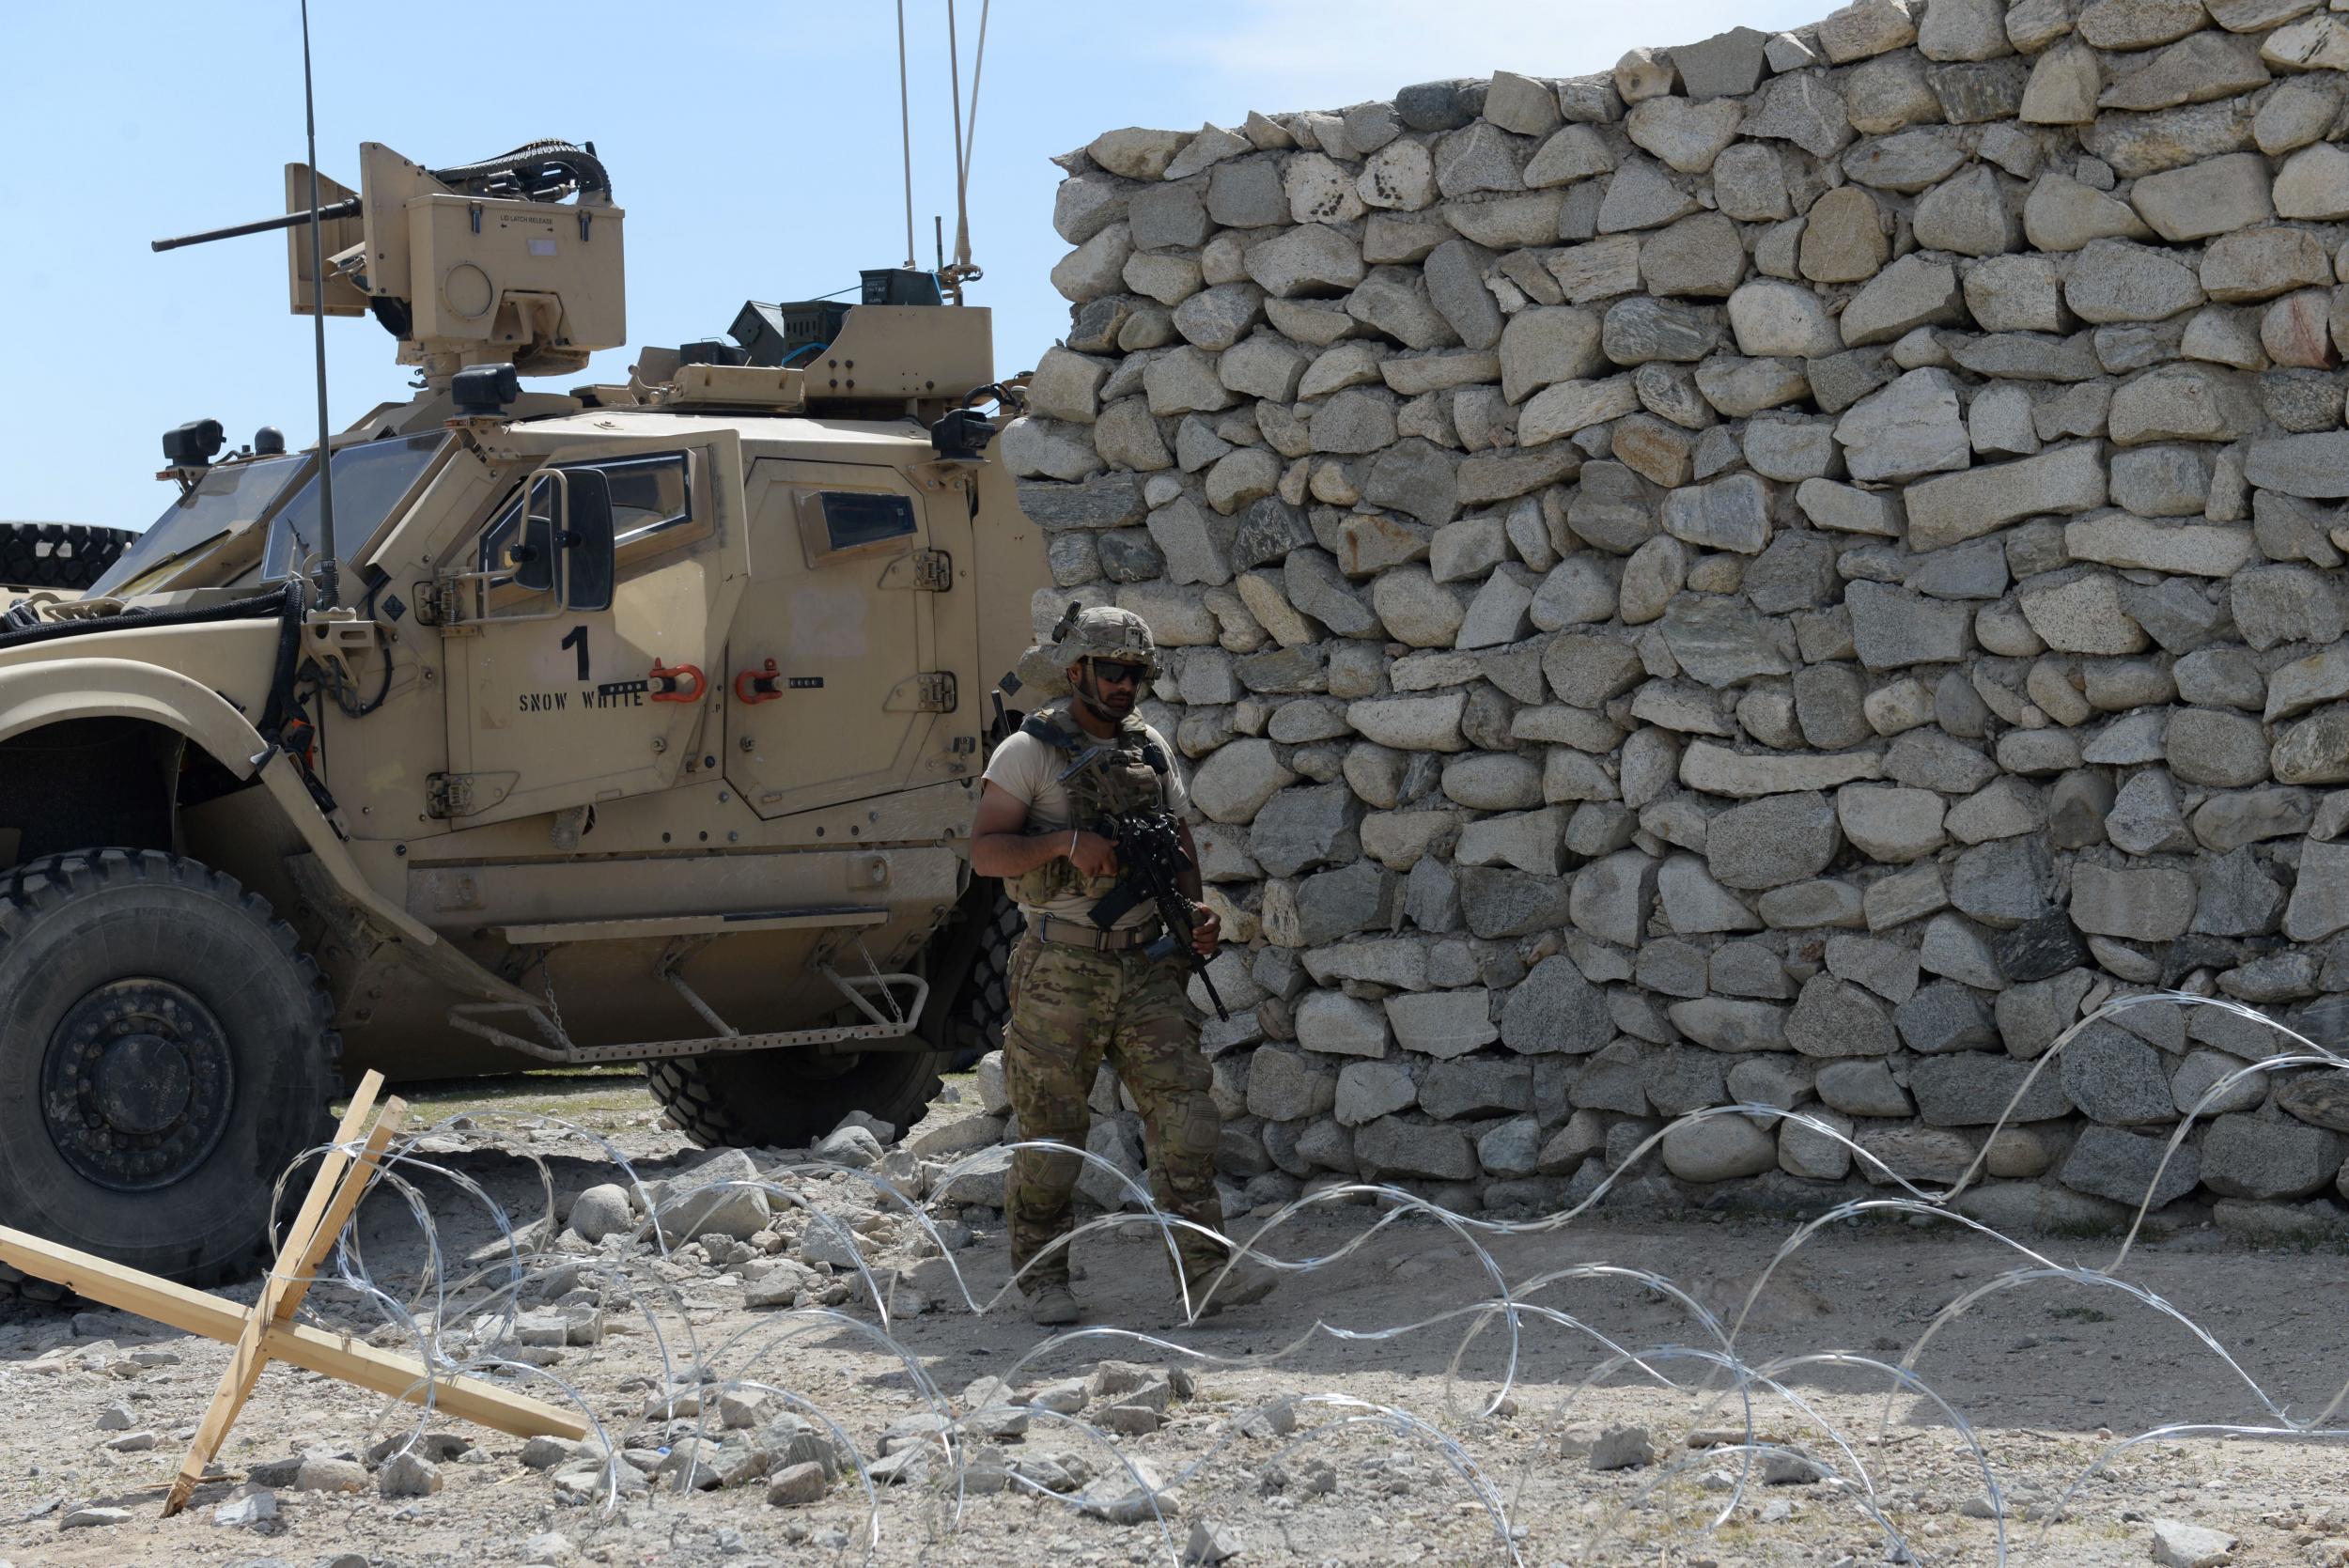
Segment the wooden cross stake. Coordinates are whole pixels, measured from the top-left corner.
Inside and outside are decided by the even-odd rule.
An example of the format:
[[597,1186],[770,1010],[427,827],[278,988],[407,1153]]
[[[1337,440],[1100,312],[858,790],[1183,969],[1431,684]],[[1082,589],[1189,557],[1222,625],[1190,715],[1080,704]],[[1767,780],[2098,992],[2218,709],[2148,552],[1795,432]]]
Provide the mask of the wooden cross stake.
[[367,1127],[382,1080],[380,1073],[366,1074],[276,1257],[256,1306],[248,1312],[225,1299],[0,1226],[0,1260],[25,1274],[60,1283],[86,1297],[234,1346],[230,1362],[166,1498],[164,1517],[183,1510],[270,1360],[281,1361],[412,1403],[430,1401],[438,1409],[511,1435],[584,1437],[590,1429],[584,1418],[473,1378],[431,1374],[420,1361],[291,1322],[325,1258],[351,1216],[406,1116],[406,1103],[391,1097]]

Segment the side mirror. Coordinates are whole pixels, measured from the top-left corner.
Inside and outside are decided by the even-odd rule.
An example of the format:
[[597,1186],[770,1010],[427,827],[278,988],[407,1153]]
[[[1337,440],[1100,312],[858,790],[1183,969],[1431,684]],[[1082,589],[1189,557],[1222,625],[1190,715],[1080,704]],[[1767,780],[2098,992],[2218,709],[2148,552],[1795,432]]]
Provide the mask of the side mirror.
[[556,543],[564,557],[565,607],[585,611],[602,611],[611,606],[615,576],[615,542],[609,478],[598,469],[568,470],[564,528]]
[[[501,566],[510,571],[515,584],[537,593],[549,593],[561,583],[560,603],[567,608],[596,611],[610,607],[614,575],[614,537],[608,477],[596,468],[543,470],[530,481],[520,536],[506,546]],[[563,519],[559,529],[554,521],[558,511]]]

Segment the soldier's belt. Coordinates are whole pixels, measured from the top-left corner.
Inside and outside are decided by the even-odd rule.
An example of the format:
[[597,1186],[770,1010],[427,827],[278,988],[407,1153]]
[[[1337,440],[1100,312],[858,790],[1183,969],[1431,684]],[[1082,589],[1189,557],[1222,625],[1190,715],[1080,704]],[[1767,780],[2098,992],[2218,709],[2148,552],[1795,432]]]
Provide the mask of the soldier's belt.
[[1143,947],[1157,938],[1160,931],[1159,922],[1152,920],[1136,926],[1101,930],[1085,922],[1072,921],[1043,915],[1031,923],[1031,930],[1044,941],[1103,952],[1119,952]]

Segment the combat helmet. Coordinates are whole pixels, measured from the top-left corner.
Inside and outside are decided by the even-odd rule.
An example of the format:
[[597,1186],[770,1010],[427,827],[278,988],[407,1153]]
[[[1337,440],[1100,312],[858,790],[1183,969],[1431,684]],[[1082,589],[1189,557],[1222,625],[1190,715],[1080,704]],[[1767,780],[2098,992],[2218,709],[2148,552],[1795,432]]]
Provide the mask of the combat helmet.
[[1072,602],[1055,629],[1052,644],[1057,664],[1063,669],[1091,658],[1143,665],[1145,680],[1157,674],[1154,640],[1144,620],[1133,611],[1112,606],[1082,608]]
[[1039,696],[1055,697],[1068,693],[1066,669],[1087,659],[1103,659],[1142,665],[1145,683],[1158,675],[1155,642],[1145,621],[1134,611],[1110,606],[1085,607],[1072,600],[1047,640],[1030,648],[1020,660],[1015,676],[1019,688]]

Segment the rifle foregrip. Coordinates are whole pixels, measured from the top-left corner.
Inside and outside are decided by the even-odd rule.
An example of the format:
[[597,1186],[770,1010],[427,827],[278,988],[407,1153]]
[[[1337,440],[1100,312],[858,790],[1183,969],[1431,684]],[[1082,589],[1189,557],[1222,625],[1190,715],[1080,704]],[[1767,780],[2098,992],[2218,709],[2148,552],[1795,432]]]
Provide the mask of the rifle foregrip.
[[1224,1002],[1208,974],[1206,960],[1193,950],[1192,955],[1192,967],[1214,1005],[1219,1020],[1229,1022],[1230,1015]]

